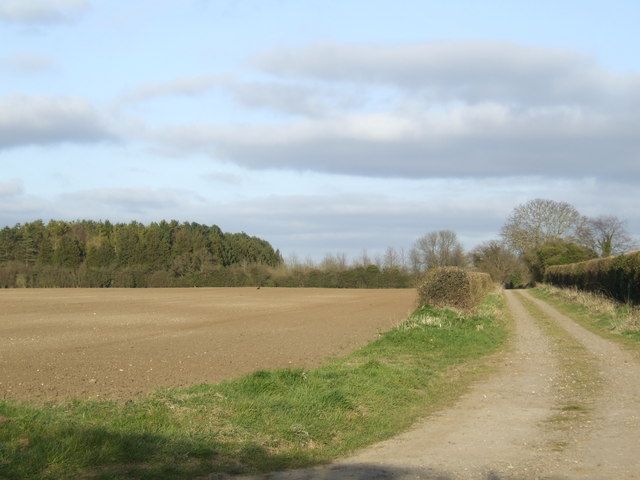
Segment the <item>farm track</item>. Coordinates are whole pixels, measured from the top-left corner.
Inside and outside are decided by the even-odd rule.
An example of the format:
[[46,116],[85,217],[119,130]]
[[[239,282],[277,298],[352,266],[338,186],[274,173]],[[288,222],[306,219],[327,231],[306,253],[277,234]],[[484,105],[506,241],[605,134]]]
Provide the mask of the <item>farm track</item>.
[[172,387],[224,380],[257,370],[281,367],[310,367],[318,365],[330,357],[345,354],[374,339],[380,331],[387,330],[405,318],[414,307],[415,291],[410,289],[397,290],[203,288],[199,289],[36,289],[0,290],[0,397],[36,401],[58,401],[70,398],[129,399],[161,387]]
[[[610,341],[591,333],[547,304],[525,293],[506,291],[507,301],[515,322],[514,348],[503,358],[499,371],[487,380],[479,382],[453,406],[424,420],[406,433],[373,446],[334,464],[312,469],[275,473],[260,477],[278,480],[332,479],[425,479],[442,480],[465,479],[502,480],[511,479],[612,479],[623,480],[640,479],[640,366],[636,356]],[[558,429],[559,412],[567,390],[584,397],[571,400],[587,406],[583,415],[578,415]],[[596,388],[583,388],[575,383],[575,377],[562,366],[574,365],[573,352],[579,352]],[[563,339],[564,348],[558,347],[558,340],[524,307],[523,300],[535,306]]]

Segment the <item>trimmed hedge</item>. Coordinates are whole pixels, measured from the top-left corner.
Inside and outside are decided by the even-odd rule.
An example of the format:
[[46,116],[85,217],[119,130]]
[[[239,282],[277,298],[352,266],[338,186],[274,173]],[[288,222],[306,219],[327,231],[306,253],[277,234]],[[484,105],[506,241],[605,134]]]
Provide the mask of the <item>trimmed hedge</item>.
[[547,282],[560,287],[575,287],[579,289],[603,294],[623,302],[640,303],[640,252],[563,265],[550,266],[546,270],[544,279]]
[[441,267],[428,270],[418,288],[418,293],[420,306],[429,305],[436,307],[451,307],[463,310],[468,310],[476,307],[492,289],[494,285],[489,274],[469,271],[459,267]]

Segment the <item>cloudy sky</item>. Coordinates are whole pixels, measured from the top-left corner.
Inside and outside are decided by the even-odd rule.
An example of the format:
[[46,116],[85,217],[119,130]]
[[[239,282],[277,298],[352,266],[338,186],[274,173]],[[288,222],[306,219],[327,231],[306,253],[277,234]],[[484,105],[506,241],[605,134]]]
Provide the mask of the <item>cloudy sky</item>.
[[517,205],[537,196],[570,202],[586,215],[613,213],[627,220],[630,231],[640,236],[640,3],[632,1],[460,1],[396,0],[136,0],[124,2],[92,0],[0,0],[0,226],[41,218],[139,220],[174,219],[220,225],[226,231],[243,231],[264,237],[288,255],[320,257],[327,252],[381,252],[386,246],[409,247],[421,233],[444,228],[456,230],[467,247],[497,236],[505,217]]

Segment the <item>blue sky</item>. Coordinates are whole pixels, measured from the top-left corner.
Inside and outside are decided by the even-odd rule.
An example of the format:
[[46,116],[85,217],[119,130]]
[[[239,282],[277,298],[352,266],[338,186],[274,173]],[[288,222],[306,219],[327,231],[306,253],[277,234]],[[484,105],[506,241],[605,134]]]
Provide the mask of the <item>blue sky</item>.
[[0,225],[9,225],[39,218],[83,218],[150,221],[169,218],[218,224],[226,231],[244,231],[265,237],[286,254],[318,258],[327,252],[382,252],[386,246],[409,247],[420,234],[445,227],[456,230],[467,247],[497,236],[506,215],[519,203],[538,197],[569,201],[586,215],[613,213],[627,220],[632,234],[640,234],[638,189],[640,182],[640,60],[638,56],[640,9],[638,2],[556,2],[298,1],[280,0],[178,1],[0,0]]

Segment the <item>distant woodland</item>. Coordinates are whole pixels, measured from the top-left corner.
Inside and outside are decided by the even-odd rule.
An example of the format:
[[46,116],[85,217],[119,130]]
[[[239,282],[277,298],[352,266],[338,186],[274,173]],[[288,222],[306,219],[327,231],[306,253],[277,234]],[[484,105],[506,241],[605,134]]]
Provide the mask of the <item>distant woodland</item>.
[[281,254],[266,241],[243,233],[223,233],[219,227],[194,223],[162,222],[145,225],[137,222],[113,224],[109,222],[81,221],[70,222],[62,221],[36,221],[0,229],[0,286],[37,287],[68,287],[81,286],[104,287],[170,286],[182,279],[187,285],[189,277],[212,275],[234,265],[256,264],[274,267],[282,262]]
[[379,266],[365,262],[361,265],[348,265],[341,261],[331,265],[314,266],[309,264],[285,265],[279,251],[274,249],[268,241],[242,233],[224,233],[219,227],[173,221],[165,221],[144,225],[138,222],[113,224],[109,222],[83,221],[51,221],[47,223],[35,221],[0,229],[0,288],[27,287],[181,287],[204,286],[262,286],[362,288],[407,287],[412,285],[413,277],[407,270],[395,265]]
[[218,226],[163,221],[146,225],[137,222],[119,223],[88,221],[36,221],[3,228],[0,232],[0,288],[25,287],[132,287],[256,286],[352,288],[402,288],[415,286],[422,274],[435,267],[454,266],[475,269],[489,274],[495,282],[510,287],[523,286],[544,280],[548,267],[615,255],[636,250],[639,243],[627,232],[625,221],[611,214],[592,218],[581,215],[571,204],[545,199],[534,199],[516,207],[506,220],[499,239],[488,241],[466,253],[454,230],[432,231],[418,238],[410,250],[387,248],[384,254],[370,258],[364,249],[361,256],[350,261],[343,253],[327,254],[322,261],[288,259],[287,263],[268,241],[242,233],[225,233]]

